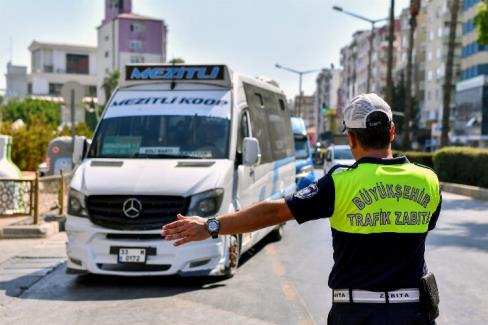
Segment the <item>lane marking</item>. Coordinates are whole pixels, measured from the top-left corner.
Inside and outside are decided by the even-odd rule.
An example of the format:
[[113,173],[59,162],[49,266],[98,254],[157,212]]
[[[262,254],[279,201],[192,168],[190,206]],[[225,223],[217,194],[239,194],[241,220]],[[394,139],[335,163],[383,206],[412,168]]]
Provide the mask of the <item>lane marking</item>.
[[284,298],[292,305],[298,314],[298,324],[303,325],[316,324],[316,323],[312,315],[308,309],[303,299],[298,292],[294,287],[286,278],[287,271],[285,267],[282,262],[278,258],[278,253],[274,244],[265,246],[265,254],[270,256],[271,264],[273,271],[279,278],[283,279],[282,285],[281,287]]
[[272,267],[275,274],[281,277],[285,275],[286,274],[286,270],[282,263],[277,260],[273,260],[272,263]]

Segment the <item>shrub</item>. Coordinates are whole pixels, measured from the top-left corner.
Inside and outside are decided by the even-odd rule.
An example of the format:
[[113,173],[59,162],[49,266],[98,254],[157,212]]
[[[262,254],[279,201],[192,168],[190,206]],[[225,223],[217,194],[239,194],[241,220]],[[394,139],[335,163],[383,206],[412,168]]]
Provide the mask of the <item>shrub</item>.
[[14,121],[21,118],[26,124],[31,124],[30,118],[38,120],[38,118],[42,119],[44,124],[51,126],[56,127],[61,123],[61,110],[59,104],[53,103],[48,101],[28,99],[22,101],[12,100],[2,107],[2,116],[3,120]]
[[15,129],[11,127],[11,122],[5,122],[2,126],[2,133],[11,135],[13,139],[12,150],[12,161],[22,170],[28,170],[33,171],[37,170],[38,165],[45,160],[48,143],[55,135],[55,130],[45,126],[44,120],[38,117],[32,117],[28,119],[32,122],[23,127]]
[[433,158],[434,165],[434,169],[438,175],[441,181],[470,185],[488,188],[488,150],[484,149],[469,148],[463,147],[448,147],[436,151]]
[[407,152],[395,151],[394,154],[395,157],[400,156],[406,156],[410,162],[415,163],[417,163],[428,167],[433,168],[433,157],[434,153],[430,152],[426,152],[408,151]]

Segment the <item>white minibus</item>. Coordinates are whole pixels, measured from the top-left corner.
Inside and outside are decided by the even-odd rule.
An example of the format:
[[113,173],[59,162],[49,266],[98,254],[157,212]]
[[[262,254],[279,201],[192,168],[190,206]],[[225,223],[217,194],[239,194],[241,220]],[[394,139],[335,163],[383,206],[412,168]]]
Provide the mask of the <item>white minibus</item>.
[[263,200],[278,199],[295,190],[294,140],[285,95],[275,84],[235,73],[223,65],[128,65],[124,84],[113,93],[106,106],[93,138],[73,176],[70,186],[66,227],[67,237],[67,272],[81,274],[88,273],[133,276],[178,274],[191,276],[220,275],[232,275],[236,270],[240,255],[272,231],[277,238],[281,236],[282,227],[272,227],[251,233],[221,237],[177,247],[161,237],[160,230],[163,225],[175,220],[178,213],[209,217],[237,210]]

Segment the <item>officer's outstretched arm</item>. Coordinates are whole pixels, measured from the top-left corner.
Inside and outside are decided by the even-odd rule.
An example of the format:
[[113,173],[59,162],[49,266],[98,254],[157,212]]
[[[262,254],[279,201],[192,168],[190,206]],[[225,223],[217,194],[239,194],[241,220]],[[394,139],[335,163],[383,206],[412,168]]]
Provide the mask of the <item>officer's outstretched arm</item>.
[[[294,218],[284,199],[279,200],[262,202],[255,205],[237,212],[227,214],[217,217],[220,223],[220,229],[219,234],[234,234],[250,232],[263,228],[285,222]],[[163,226],[161,234],[167,240],[177,240],[174,244],[176,246],[193,241],[203,240],[209,238],[210,236],[206,229],[206,219],[199,217],[186,217],[178,214],[178,220],[167,225]]]

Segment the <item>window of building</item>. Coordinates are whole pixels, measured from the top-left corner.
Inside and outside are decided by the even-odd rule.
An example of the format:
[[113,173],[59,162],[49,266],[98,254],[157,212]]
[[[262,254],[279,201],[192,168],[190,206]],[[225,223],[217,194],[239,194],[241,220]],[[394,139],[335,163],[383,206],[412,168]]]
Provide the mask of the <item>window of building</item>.
[[443,33],[443,27],[439,27],[437,32],[437,36],[440,37],[442,37]]
[[39,49],[32,51],[32,69],[34,72],[38,72],[41,71],[41,50]]
[[109,35],[106,35],[105,37],[105,41],[109,41],[109,37],[110,39]]
[[89,56],[87,55],[75,54],[67,54],[66,57],[66,73],[71,74],[89,74]]
[[144,63],[144,57],[142,56],[131,56],[130,59],[130,63]]
[[129,43],[129,45],[130,49],[137,50],[139,50],[143,48],[143,44],[141,40],[131,40]]
[[61,95],[61,91],[63,84],[59,83],[49,83],[49,95],[54,96],[59,96]]
[[52,73],[54,69],[53,68],[53,50],[51,49],[44,49],[43,54],[43,72],[48,73]]
[[436,49],[436,58],[439,59],[441,58],[442,52],[442,47],[441,49],[440,47]]
[[428,81],[431,81],[432,79],[432,70],[429,70],[428,73]]
[[432,60],[432,53],[430,50],[427,54],[427,60],[430,61]]
[[108,58],[109,56],[109,51],[105,51],[104,56],[105,54],[105,58]]
[[129,29],[130,27],[130,32],[137,33],[142,32],[143,28],[143,26],[142,24],[138,22],[133,22],[135,23],[131,23]]
[[32,95],[32,83],[28,83],[27,87],[27,91],[28,95]]
[[431,41],[435,39],[434,38],[435,35],[433,31],[430,31],[429,36],[429,38]]

